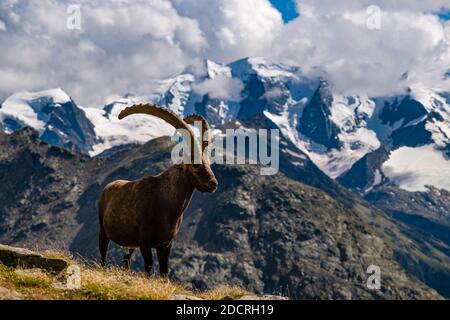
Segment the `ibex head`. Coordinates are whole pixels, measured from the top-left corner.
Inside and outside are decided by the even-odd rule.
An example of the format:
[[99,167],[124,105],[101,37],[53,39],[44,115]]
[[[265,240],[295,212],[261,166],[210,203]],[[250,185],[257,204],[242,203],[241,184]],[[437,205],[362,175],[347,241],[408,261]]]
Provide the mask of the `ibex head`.
[[[208,134],[209,128],[208,122],[202,117],[198,115],[192,115],[182,119],[168,109],[161,108],[150,104],[141,104],[125,108],[119,115],[119,119],[122,119],[128,115],[140,113],[152,115],[161,118],[178,130],[183,130],[188,133],[189,144],[190,148],[190,156],[191,160],[196,159],[201,159],[201,163],[196,163],[192,161],[183,164],[184,168],[188,173],[195,188],[202,192],[212,192],[216,190],[218,183],[211,168],[207,154],[206,149],[210,143],[210,138],[204,136]],[[201,148],[200,147],[192,129],[188,125],[198,121],[202,121]]]

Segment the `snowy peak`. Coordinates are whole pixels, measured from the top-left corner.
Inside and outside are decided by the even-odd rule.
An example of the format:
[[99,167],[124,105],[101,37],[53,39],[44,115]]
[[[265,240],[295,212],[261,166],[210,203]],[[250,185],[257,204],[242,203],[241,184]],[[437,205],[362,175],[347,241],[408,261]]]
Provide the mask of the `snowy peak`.
[[205,60],[205,65],[207,77],[210,79],[212,79],[218,76],[223,76],[231,78],[232,76],[231,72],[231,68],[228,66],[214,62],[210,60]]
[[436,148],[445,149],[450,142],[450,107],[445,98],[432,90],[417,87],[410,90],[406,96],[388,99],[384,102],[379,114],[378,118],[384,128],[384,132],[389,133],[380,136],[384,143],[390,144],[395,147],[400,147],[405,146],[414,147],[423,146],[431,143],[436,145]]
[[63,104],[71,101],[71,99],[61,88],[35,92],[22,91],[14,94],[7,98],[2,104],[0,111],[0,120],[2,123],[6,132],[10,133],[22,127],[27,126],[33,127],[41,133],[45,130],[45,125],[54,109],[59,107]]
[[160,136],[173,134],[175,129],[159,118],[147,115],[140,115],[130,116],[121,120],[118,119],[118,114],[125,108],[134,104],[150,102],[141,97],[127,97],[106,105],[103,109],[97,108],[85,108],[83,109],[88,119],[95,124],[94,130],[97,139],[89,153],[92,156],[98,155],[104,151],[113,148],[129,144],[133,144],[137,143],[141,144]]
[[338,179],[346,186],[361,191],[368,192],[376,187],[393,184],[405,190],[412,191],[426,191],[428,186],[450,190],[449,178],[450,170],[450,163],[448,159],[450,150],[450,107],[444,96],[431,90],[416,86],[403,96],[394,97],[378,101],[378,112],[374,112],[368,128],[376,133],[383,145],[391,149],[388,156],[379,150],[369,153],[355,163],[349,170]]
[[333,101],[333,97],[330,89],[328,85],[325,81],[321,81],[319,86],[304,109],[297,129],[304,135],[313,141],[324,146],[329,149],[334,148],[338,149],[341,145],[338,136],[340,130],[331,118],[331,109]]
[[203,115],[213,127],[219,128],[233,121],[244,122],[259,118],[269,118],[287,139],[304,153],[323,171],[332,178],[342,177],[347,174],[352,178],[352,166],[356,166],[353,176],[361,176],[362,171],[366,178],[354,184],[363,189],[369,188],[376,182],[401,181],[391,168],[397,161],[386,167],[386,153],[379,151],[386,147],[390,152],[389,157],[408,160],[398,150],[411,154],[411,150],[401,148],[422,148],[436,151],[435,163],[446,166],[450,152],[450,94],[437,92],[417,84],[403,95],[392,97],[369,97],[363,93],[351,96],[347,96],[335,91],[333,86],[325,80],[303,76],[300,68],[279,63],[262,58],[245,58],[226,65],[205,59],[202,70],[193,67],[180,74],[156,82],[153,91],[141,96],[128,95],[99,108],[81,108],[60,88],[35,93],[25,92],[16,93],[7,99],[0,110],[0,129],[9,133],[27,125],[38,130],[41,138],[52,144],[94,155],[108,149],[132,143],[142,143],[160,136],[173,134],[173,128],[158,118],[147,116],[135,116],[119,121],[116,116],[125,107],[139,103],[151,103],[168,108],[181,116],[197,113]]
[[274,63],[262,58],[245,58],[226,65],[207,60],[204,61],[205,70],[204,77],[197,77],[184,111],[185,115],[189,113],[198,113],[204,116],[212,126],[218,126],[235,119],[245,120],[263,114],[264,110],[278,115],[287,110],[287,105],[294,104],[293,97],[300,91],[297,87],[298,77],[297,72],[298,68],[290,67],[280,64]]
[[256,74],[259,78],[266,79],[275,78],[287,80],[288,79],[298,79],[299,68],[285,65],[281,63],[276,63],[267,59],[259,57],[255,57],[253,58],[249,58],[241,59],[231,63],[228,65],[231,69],[233,73],[233,76],[238,77],[244,79],[248,77],[252,74]]
[[165,80],[159,82],[159,89],[154,92],[152,96],[158,98],[151,98],[151,97],[147,99],[159,105],[167,107],[173,111],[178,114],[185,114],[185,107],[187,103],[192,89],[192,85],[195,80],[194,76],[190,74],[182,74],[172,78]]
[[61,88],[37,92],[21,92],[14,94],[4,101],[0,110],[0,119],[4,132],[11,133],[23,127],[32,127],[38,131],[41,139],[50,144],[62,147],[66,149],[84,153],[87,153],[95,142],[96,138],[92,123],[86,118],[85,114]]

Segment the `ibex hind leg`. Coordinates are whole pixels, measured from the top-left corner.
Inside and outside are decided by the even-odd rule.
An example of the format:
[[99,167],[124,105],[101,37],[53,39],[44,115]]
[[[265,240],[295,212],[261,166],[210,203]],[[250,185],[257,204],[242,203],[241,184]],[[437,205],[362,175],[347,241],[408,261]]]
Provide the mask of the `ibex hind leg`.
[[135,249],[136,248],[131,248],[123,247],[124,251],[123,266],[125,269],[129,269],[130,267],[130,263],[132,255]]
[[99,238],[99,242],[100,260],[100,264],[101,266],[105,266],[106,262],[107,253],[109,242],[110,241],[107,237],[103,229],[103,227],[100,227]]
[[168,278],[168,271],[169,257],[171,249],[171,244],[165,247],[157,248],[157,253],[159,265],[160,272],[160,276],[164,278]]

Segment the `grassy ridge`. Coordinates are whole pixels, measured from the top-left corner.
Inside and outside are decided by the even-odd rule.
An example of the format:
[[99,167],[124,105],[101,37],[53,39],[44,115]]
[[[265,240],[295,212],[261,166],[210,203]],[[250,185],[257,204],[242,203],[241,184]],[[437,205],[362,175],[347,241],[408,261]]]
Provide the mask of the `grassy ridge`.
[[[58,252],[48,253],[47,255],[61,257],[70,261],[72,266],[79,266],[81,277],[81,289],[68,289],[66,284],[69,274],[63,271],[59,275],[40,269],[31,269],[11,268],[0,264],[0,286],[17,293],[20,298],[27,299],[51,299],[102,300],[165,300],[174,299],[174,296],[179,295],[211,300],[237,298],[249,293],[237,287],[220,287],[212,291],[198,292],[189,290],[177,283],[156,277],[151,278],[140,272],[129,271],[116,267],[102,268],[98,266],[88,266]],[[0,290],[0,300],[2,298]]]

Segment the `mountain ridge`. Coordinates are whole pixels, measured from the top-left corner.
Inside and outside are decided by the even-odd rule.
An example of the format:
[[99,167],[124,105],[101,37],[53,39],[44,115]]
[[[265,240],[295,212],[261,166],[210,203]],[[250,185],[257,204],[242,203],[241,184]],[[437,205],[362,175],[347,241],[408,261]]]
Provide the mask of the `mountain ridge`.
[[[5,121],[5,114],[19,120],[24,118],[8,106],[0,108],[0,128],[10,134],[20,126],[30,125],[39,130],[36,139],[71,150],[75,154],[81,152],[90,155],[79,158],[96,160],[82,160],[100,166],[105,160],[127,155],[154,138],[173,134],[173,129],[162,121],[153,117],[134,117],[121,121],[116,118],[119,111],[130,104],[150,102],[170,109],[180,115],[198,113],[206,117],[214,128],[222,131],[227,128],[280,129],[280,171],[288,178],[322,190],[351,209],[362,213],[367,224],[376,225],[379,216],[388,227],[398,230],[388,236],[394,243],[400,236],[417,242],[412,248],[395,249],[396,258],[408,271],[446,295],[450,295],[450,288],[440,285],[450,277],[450,270],[445,265],[450,258],[449,241],[445,235],[449,222],[447,201],[448,197],[450,170],[448,155],[450,148],[450,103],[447,95],[418,85],[398,96],[371,98],[364,95],[346,96],[333,91],[333,86],[322,79],[303,79],[300,69],[271,62],[261,58],[246,58],[224,65],[207,60],[202,74],[183,73],[160,82],[160,88],[144,96],[127,95],[100,108],[79,107],[69,96],[58,89],[56,93],[43,92],[57,99],[48,99],[37,94],[13,95],[14,99],[22,99],[22,110],[39,109],[41,121],[35,113],[27,113],[29,121],[17,122]],[[236,84],[240,91],[240,98],[231,100],[222,97],[224,91],[216,92],[218,85],[233,89]],[[60,113],[65,102],[82,115],[71,122],[67,112]],[[22,155],[15,153],[12,158],[34,159],[33,151]],[[45,222],[32,222],[35,229],[43,228]],[[53,113],[56,120],[62,118],[62,125],[49,121]],[[391,234],[381,227],[375,227],[381,235]],[[64,140],[64,136],[71,136],[73,147]],[[94,184],[90,190],[97,193],[100,186]],[[64,210],[68,204],[60,203],[60,210]],[[20,163],[8,163],[9,168]],[[85,140],[80,133],[87,132]]]
[[[405,272],[394,259],[394,251],[389,239],[366,222],[367,216],[361,209],[350,209],[324,192],[288,178],[282,173],[271,176],[261,176],[257,166],[245,165],[215,165],[213,169],[221,184],[217,193],[205,195],[196,192],[187,211],[180,235],[175,243],[172,258],[172,277],[195,288],[205,289],[215,287],[220,284],[239,285],[258,293],[270,293],[288,288],[291,297],[304,299],[395,298],[439,298],[437,294]],[[157,173],[170,165],[170,151],[173,145],[168,137],[158,138],[129,150],[114,154],[107,158],[93,158],[68,152],[41,142],[35,131],[25,128],[12,135],[0,135],[0,146],[5,157],[0,161],[0,175],[8,181],[15,181],[20,184],[14,188],[16,199],[7,195],[8,185],[1,186],[2,206],[0,229],[0,241],[16,245],[38,244],[51,248],[67,246],[74,253],[93,258],[97,257],[97,240],[98,228],[96,202],[103,185],[119,177],[131,179]],[[365,286],[366,268],[371,264],[377,264],[383,269],[385,288],[381,291],[371,291]],[[14,179],[17,170],[10,170],[13,163],[20,163],[23,173],[29,179]],[[119,247],[113,245],[110,257],[113,261],[121,255]],[[42,169],[35,170],[36,163],[41,163]],[[39,173],[45,174],[46,179],[39,179]],[[380,214],[381,221],[388,221]]]

